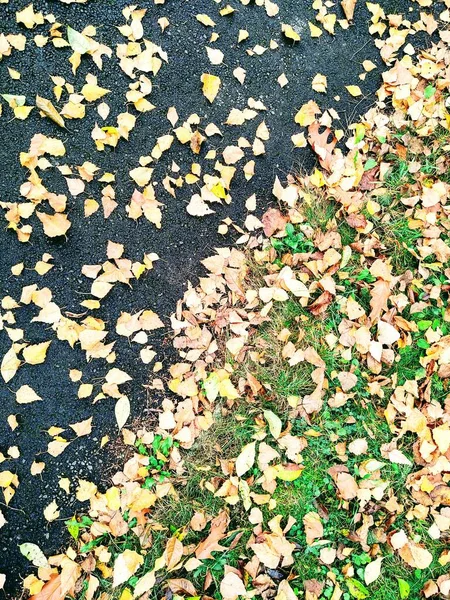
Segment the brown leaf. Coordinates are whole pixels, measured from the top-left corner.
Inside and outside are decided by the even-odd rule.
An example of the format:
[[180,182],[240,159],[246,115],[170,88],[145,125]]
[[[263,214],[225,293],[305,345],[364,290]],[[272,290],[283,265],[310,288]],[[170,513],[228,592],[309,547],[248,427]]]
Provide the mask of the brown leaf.
[[196,589],[190,581],[184,578],[178,578],[176,579],[169,579],[167,582],[169,589],[175,594],[182,593],[180,594],[186,595],[192,597],[197,595]]
[[345,500],[349,500],[355,498],[357,495],[358,490],[358,486],[354,478],[351,474],[347,473],[338,473],[336,480],[336,484],[338,488],[340,496]]
[[310,305],[306,308],[314,315],[317,316],[325,312],[333,299],[333,295],[329,291],[325,291]]
[[308,129],[308,141],[312,148],[319,158],[320,165],[329,172],[331,170],[333,159],[333,155],[332,153],[337,143],[337,139],[329,128],[325,128],[324,132],[320,133],[319,132],[321,125],[316,121],[310,125]]
[[304,589],[311,594],[313,594],[318,598],[322,593],[324,587],[324,583],[320,582],[316,579],[312,579],[303,581]]
[[264,232],[267,237],[271,236],[277,231],[283,230],[288,220],[288,218],[282,215],[282,214],[279,210],[274,208],[269,208],[264,214],[261,219],[264,226]]
[[220,584],[220,594],[224,600],[236,600],[240,596],[244,596],[246,593],[246,589],[244,584],[241,578],[233,571],[229,571],[222,580]]
[[31,596],[29,600],[64,600],[65,596],[65,592],[64,594],[61,587],[61,575],[53,574],[50,579],[37,594]]
[[306,514],[303,518],[303,523],[305,527],[306,541],[308,545],[311,545],[314,540],[322,537],[324,532],[322,523],[319,514],[316,512],[311,511]]
[[430,492],[430,496],[436,506],[441,505],[450,506],[450,487],[447,485],[438,485]]
[[211,527],[209,535],[198,545],[195,554],[198,559],[212,558],[211,551],[219,551],[223,549],[218,542],[225,537],[227,528],[229,523],[229,514],[224,510],[216,517],[215,517],[211,523]]
[[171,537],[168,541],[165,549],[164,556],[166,563],[167,570],[171,570],[173,568],[178,564],[181,559],[183,555],[183,544],[175,537]]
[[352,389],[357,384],[358,380],[357,376],[353,373],[341,371],[337,376],[340,383],[343,391],[346,392]]
[[370,293],[371,295],[370,306],[372,310],[369,316],[369,320],[373,323],[375,321],[380,317],[382,310],[387,310],[387,301],[390,295],[390,287],[389,282],[382,279],[378,279],[373,285]]
[[355,213],[350,213],[346,218],[346,220],[349,226],[356,229],[360,228],[363,229],[367,226],[367,222],[366,218],[363,214]]
[[190,526],[194,531],[201,531],[206,527],[207,521],[204,513],[196,511],[192,518],[191,517]]
[[360,180],[359,189],[363,191],[371,191],[376,188],[379,182],[378,176],[379,170],[379,166],[377,166],[364,172]]
[[354,498],[357,496],[358,488],[356,481],[353,477],[348,471],[347,467],[343,465],[336,465],[329,468],[328,471],[335,483],[338,488],[340,497],[345,500],[349,500]]
[[111,519],[109,523],[109,527],[113,536],[118,537],[123,535],[127,533],[129,529],[127,522],[124,519],[120,511],[118,509]]

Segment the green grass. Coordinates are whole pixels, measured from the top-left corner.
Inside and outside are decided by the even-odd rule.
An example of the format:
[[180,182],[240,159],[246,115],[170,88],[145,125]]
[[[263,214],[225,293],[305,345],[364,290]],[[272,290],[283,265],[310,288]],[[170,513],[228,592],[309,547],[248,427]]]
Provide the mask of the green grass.
[[309,225],[315,229],[319,229],[325,232],[335,218],[337,210],[337,206],[335,202],[329,198],[327,198],[317,190],[316,190],[311,202],[306,202],[303,206],[303,210],[306,221]]
[[387,160],[392,160],[393,162],[391,168],[385,176],[384,181],[387,187],[395,192],[399,192],[404,185],[414,183],[414,177],[409,172],[409,164],[407,160],[400,159],[395,155],[389,155],[385,156]]

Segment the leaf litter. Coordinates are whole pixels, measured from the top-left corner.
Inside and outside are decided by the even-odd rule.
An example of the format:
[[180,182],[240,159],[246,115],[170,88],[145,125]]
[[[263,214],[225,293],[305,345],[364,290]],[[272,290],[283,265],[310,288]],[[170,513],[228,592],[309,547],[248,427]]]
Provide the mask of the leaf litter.
[[[448,139],[449,37],[444,26],[430,50],[409,52],[406,37],[419,29],[433,35],[439,28],[432,14],[422,12],[414,25],[369,2],[370,29],[386,67],[378,97],[380,103],[350,127],[349,137],[331,126],[335,116],[312,101],[300,108],[294,121],[304,129],[296,135],[295,147],[309,144],[321,165],[309,175],[289,174],[284,186],[277,177],[272,191],[279,204],[259,218],[250,214],[238,243],[243,247],[222,248],[202,262],[208,273],[195,288],[190,286],[171,318],[173,344],[182,361],[171,365],[167,382],[155,376],[149,386],[166,393],[156,427],[134,431],[124,428],[130,413],[129,399],[119,388],[131,378],[119,368],[111,366],[93,402],[113,397],[117,424],[133,454],[103,494],[89,481],[79,480],[76,497],[91,504],[86,514],[66,522],[75,544],[64,552],[47,559],[34,543],[22,544],[21,551],[39,570],[25,579],[24,588],[37,600],[71,597],[107,598],[119,587],[121,600],[153,596],[253,597],[368,598],[379,592],[380,579],[393,577],[400,597],[449,595],[448,561],[450,441],[447,381],[450,376],[447,325],[448,259]],[[70,231],[66,195],[49,192],[38,172],[55,167],[66,179],[69,196],[78,197],[95,178],[104,184],[102,202],[105,219],[117,208],[113,175],[99,172],[94,163],[76,166],[59,163],[66,151],[63,141],[37,133],[19,161],[30,173],[21,187],[22,202],[1,202],[8,225],[25,244],[33,234],[33,225],[23,223],[35,214],[47,237],[62,237]],[[50,326],[59,340],[80,345],[88,358],[115,362],[114,342],[107,342],[106,324],[95,316],[63,316],[48,287],[24,286],[20,302],[3,297],[3,325],[12,343],[1,363],[2,378],[9,383],[24,362],[34,366],[45,362],[53,340],[32,344],[15,325],[15,312],[30,304],[40,309],[34,319]],[[163,49],[144,39],[142,23],[146,10],[127,6],[120,32],[128,41],[115,51],[125,74],[134,79],[125,97],[139,113],[154,109],[147,98],[153,85],[144,72],[155,77],[168,59]],[[153,164],[177,141],[197,154],[205,140],[195,113],[171,133],[163,135],[130,175],[137,185],[126,211],[130,219],[145,217],[159,229],[162,215],[152,182]],[[210,203],[231,203],[230,184],[238,167],[251,179],[254,160],[240,165],[250,147],[254,157],[264,154],[270,130],[262,120],[252,141],[243,138],[224,148],[216,175],[205,174],[199,192],[193,195],[186,211],[197,218],[213,212]],[[109,241],[104,264],[84,266],[82,275],[93,280],[89,297],[80,303],[88,311],[97,309],[116,284],[129,285],[151,269],[158,256],[147,252],[139,262],[124,257],[124,245]],[[101,70],[103,56],[111,58],[113,51],[95,40],[96,28],[60,31],[59,25],[30,6],[17,13],[17,23],[28,29],[50,23],[55,47],[72,49],[69,59],[74,75],[87,54]],[[63,79],[54,77],[56,101],[66,92],[70,98],[60,112],[49,98],[36,97],[36,109],[63,128],[67,119],[84,118],[86,105],[110,93],[89,74],[79,93]],[[123,312],[115,325],[118,334],[147,345],[148,333],[164,324],[150,308],[133,313]],[[117,126],[95,127],[91,134],[98,152],[129,138],[137,118],[127,111],[117,116]],[[356,2],[341,2],[345,19],[337,19],[326,2],[315,1],[316,20],[330,36],[337,21],[344,30],[354,18]],[[262,101],[249,98],[246,106],[231,109],[227,126],[239,126],[267,111]],[[316,451],[326,454],[324,479],[301,507],[302,481],[310,481]],[[221,97],[222,79],[206,71],[201,77],[202,92],[211,104]],[[60,427],[51,427],[47,453],[56,458],[71,442]],[[27,119],[32,110],[25,97],[2,94],[17,119]],[[175,196],[178,185],[198,183],[201,171],[196,165],[183,179],[167,176],[163,186]],[[5,504],[9,504],[20,482],[15,474],[5,469],[0,475]],[[289,394],[273,373],[289,367],[304,375]],[[15,390],[17,404],[46,402],[27,384]],[[12,34],[0,42],[4,57],[25,44]],[[69,425],[78,438],[91,433],[91,418]],[[48,523],[60,518],[60,509],[54,499],[43,510]],[[221,65],[225,56],[219,49],[205,48],[211,66]],[[327,93],[327,77],[318,73],[311,84],[316,92]],[[294,44],[302,39],[291,25],[283,23],[282,34]],[[82,381],[78,397],[91,397],[95,386]],[[389,575],[388,565],[401,560],[403,577]],[[278,14],[276,3],[259,1],[270,18]],[[42,276],[52,267],[50,254],[35,269]],[[215,22],[206,14],[195,17],[206,28],[215,28]],[[163,515],[172,502],[179,520],[169,521]],[[352,97],[363,95],[359,84],[345,86]],[[268,49],[256,43],[248,53],[262,56]],[[101,205],[85,199],[86,217]],[[311,38],[322,36],[322,29],[309,22]],[[358,423],[360,416],[372,409],[375,420]],[[218,10],[223,19],[235,10],[229,4]],[[448,5],[439,16],[444,24],[450,22]],[[34,209],[45,202],[54,213]],[[12,459],[21,455],[12,446],[7,452]],[[221,134],[212,123],[207,137]],[[174,127],[179,117],[174,109],[169,120]],[[286,306],[295,317],[281,317]],[[31,473],[43,471],[36,461]]]

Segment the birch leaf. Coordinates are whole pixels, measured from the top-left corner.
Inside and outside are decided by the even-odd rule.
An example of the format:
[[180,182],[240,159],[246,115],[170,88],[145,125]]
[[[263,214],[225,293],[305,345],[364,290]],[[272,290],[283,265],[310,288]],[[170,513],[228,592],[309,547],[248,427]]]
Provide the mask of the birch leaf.
[[52,120],[61,127],[64,128],[65,124],[64,120],[58,112],[50,100],[44,98],[37,95],[36,98],[36,107],[46,116]]
[[13,378],[17,371],[21,363],[16,354],[12,346],[8,351],[3,357],[1,364],[0,369],[1,374],[5,382],[9,382]]
[[117,423],[119,430],[123,427],[127,420],[130,414],[130,404],[129,400],[127,396],[123,396],[119,398],[115,406],[115,415]]
[[21,554],[31,561],[34,566],[40,567],[44,567],[48,566],[47,560],[44,554],[40,548],[35,544],[27,542],[20,545],[19,548]]
[[209,101],[211,103],[214,101],[218,93],[221,83],[221,81],[219,77],[211,74],[203,73],[201,77],[201,81],[203,84],[202,90],[204,95]]
[[26,363],[33,365],[41,364],[45,361],[48,349],[52,341],[48,341],[37,344],[31,345],[27,347],[23,350],[23,357]]
[[280,435],[282,427],[282,423],[279,417],[270,410],[264,410],[264,417],[268,424],[270,432],[275,439],[278,439]]
[[253,465],[255,461],[256,451],[256,442],[251,442],[243,447],[241,452],[237,458],[235,467],[237,475],[240,477],[246,473]]
[[377,580],[380,575],[383,557],[380,557],[366,565],[364,572],[364,580],[367,586]]

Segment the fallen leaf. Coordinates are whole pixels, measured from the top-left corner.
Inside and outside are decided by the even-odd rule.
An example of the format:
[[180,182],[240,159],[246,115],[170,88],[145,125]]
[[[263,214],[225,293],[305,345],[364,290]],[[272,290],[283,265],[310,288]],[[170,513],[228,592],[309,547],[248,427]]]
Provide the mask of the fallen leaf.
[[220,584],[220,591],[221,595],[224,600],[236,600],[240,596],[246,596],[246,589],[244,584],[241,578],[235,573],[230,571],[225,576],[222,580]]
[[218,93],[221,83],[221,81],[219,77],[211,74],[203,73],[201,77],[201,81],[203,84],[203,91],[202,89],[204,95],[209,101],[211,103],[214,101]]
[[39,219],[43,225],[45,234],[50,237],[56,237],[65,235],[70,227],[71,227],[71,223],[68,219],[66,214],[60,213],[55,213],[54,215],[50,215],[46,213],[38,212],[37,210],[36,214]]
[[345,16],[348,21],[352,21],[353,20],[356,3],[357,0],[342,0],[341,3]]
[[49,100],[37,95],[36,98],[36,107],[49,118],[61,127],[64,128],[65,124],[64,120],[58,112],[50,100]]
[[134,575],[134,574],[144,562],[144,558],[139,554],[136,551],[127,549],[116,557],[113,569],[113,581],[112,586],[114,588],[125,582]]
[[37,401],[41,401],[42,399],[31,387],[27,385],[23,385],[17,390],[16,395],[16,399],[17,403],[22,404],[26,404],[31,403]]
[[380,575],[381,571],[381,566],[383,557],[379,557],[366,565],[364,572],[364,580],[367,586],[377,580]]
[[240,477],[246,473],[253,465],[255,461],[256,453],[256,442],[251,442],[243,447],[239,455],[236,460],[235,470],[236,468],[236,474]]
[[115,414],[116,420],[119,430],[124,426],[130,414],[130,409],[131,411],[129,399],[125,396],[121,396],[116,403],[115,408]]
[[20,545],[19,548],[21,554],[31,561],[34,566],[40,567],[44,567],[48,566],[48,562],[44,554],[40,548],[34,543],[27,542]]

